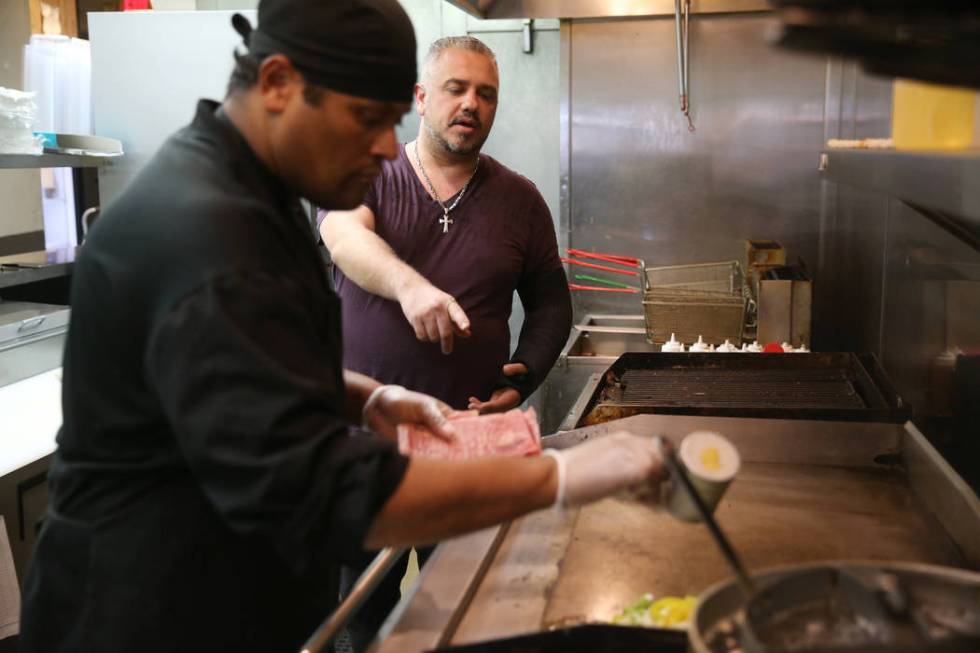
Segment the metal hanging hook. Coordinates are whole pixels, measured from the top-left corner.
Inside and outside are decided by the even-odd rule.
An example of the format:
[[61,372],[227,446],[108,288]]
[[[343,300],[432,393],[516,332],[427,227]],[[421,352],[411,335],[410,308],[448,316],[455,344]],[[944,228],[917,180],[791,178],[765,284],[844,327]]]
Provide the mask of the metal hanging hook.
[[677,45],[678,81],[681,110],[688,122],[688,131],[694,133],[695,127],[690,112],[689,70],[690,66],[689,33],[689,24],[691,5],[691,0],[675,0],[675,28]]

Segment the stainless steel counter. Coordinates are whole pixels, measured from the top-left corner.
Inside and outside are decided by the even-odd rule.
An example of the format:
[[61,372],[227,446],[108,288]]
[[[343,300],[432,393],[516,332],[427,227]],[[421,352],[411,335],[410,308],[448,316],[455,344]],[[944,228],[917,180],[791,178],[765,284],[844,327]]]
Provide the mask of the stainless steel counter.
[[[751,571],[782,564],[841,559],[903,560],[977,569],[980,565],[980,501],[909,422],[905,425],[645,415],[551,436],[546,444],[560,448],[625,427],[639,433],[662,433],[676,441],[694,429],[709,428],[725,433],[739,448],[745,465],[717,511],[716,515]],[[646,591],[659,595],[696,594],[731,575],[704,526],[678,522],[657,508],[614,497],[566,514],[543,510],[504,526],[440,544],[412,594],[406,597],[383,631],[384,639],[373,649],[384,653],[428,650],[445,644],[462,644],[546,629],[559,624],[607,620]]]
[[0,257],[0,289],[11,287],[64,276],[71,274],[77,252],[76,248],[68,248],[48,251],[38,251]]

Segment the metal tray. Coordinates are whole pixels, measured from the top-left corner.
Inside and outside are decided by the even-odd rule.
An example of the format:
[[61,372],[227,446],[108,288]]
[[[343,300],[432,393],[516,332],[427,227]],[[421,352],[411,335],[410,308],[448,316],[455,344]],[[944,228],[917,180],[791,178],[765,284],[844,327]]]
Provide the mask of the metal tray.
[[836,353],[745,354],[694,353],[625,353],[602,374],[593,374],[559,430],[567,430],[639,414],[673,414],[804,419],[903,422],[911,417],[911,407],[897,394],[876,358],[870,354]]
[[[693,430],[708,429],[724,433],[739,449],[744,465],[715,514],[750,571],[783,565],[834,560],[906,561],[969,569],[980,568],[980,501],[912,424],[778,420],[668,415],[640,415],[544,438],[544,446],[562,448],[624,428],[637,433],[662,434],[676,442]],[[714,584],[731,578],[730,572],[703,525],[679,522],[658,508],[612,497],[575,511],[539,511],[505,526],[488,529],[441,544],[382,631],[382,639],[371,650],[381,653],[406,653],[498,640],[586,623],[605,623],[647,591],[657,596],[700,594]]]

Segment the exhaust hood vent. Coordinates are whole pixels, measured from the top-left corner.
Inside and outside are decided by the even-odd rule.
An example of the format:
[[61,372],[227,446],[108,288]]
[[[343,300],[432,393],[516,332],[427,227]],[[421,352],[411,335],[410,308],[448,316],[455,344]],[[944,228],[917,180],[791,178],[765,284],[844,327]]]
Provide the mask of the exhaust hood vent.
[[[528,18],[582,18],[629,17],[663,15],[673,15],[675,11],[675,0],[445,0],[479,19]],[[693,3],[692,13],[706,13],[763,11],[772,10],[767,0],[698,0]]]

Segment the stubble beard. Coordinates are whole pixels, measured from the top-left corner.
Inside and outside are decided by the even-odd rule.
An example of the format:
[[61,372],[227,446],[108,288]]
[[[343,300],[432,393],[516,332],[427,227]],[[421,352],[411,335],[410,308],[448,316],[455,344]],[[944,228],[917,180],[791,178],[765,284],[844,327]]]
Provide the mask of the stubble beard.
[[457,146],[453,144],[440,132],[435,129],[423,118],[423,124],[431,140],[446,153],[459,156],[467,156],[479,153],[488,135],[484,135],[480,140],[464,146]]

